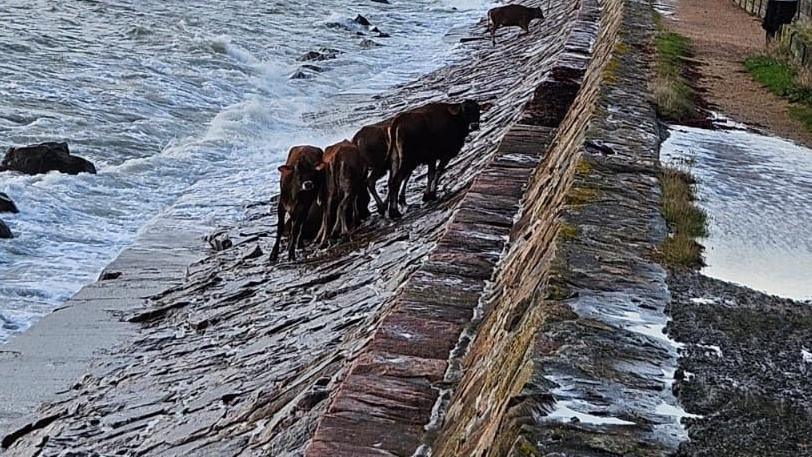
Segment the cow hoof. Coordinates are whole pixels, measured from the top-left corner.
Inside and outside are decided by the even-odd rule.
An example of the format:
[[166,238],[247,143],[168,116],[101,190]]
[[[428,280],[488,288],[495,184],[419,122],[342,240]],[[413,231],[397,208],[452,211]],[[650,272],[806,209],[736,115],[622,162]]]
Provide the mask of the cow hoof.
[[428,193],[424,194],[422,199],[424,203],[425,202],[435,201],[437,198],[437,197],[436,193],[431,192],[433,193]]
[[400,211],[396,209],[389,209],[388,214],[389,218],[392,219],[398,219],[402,218],[402,215]]

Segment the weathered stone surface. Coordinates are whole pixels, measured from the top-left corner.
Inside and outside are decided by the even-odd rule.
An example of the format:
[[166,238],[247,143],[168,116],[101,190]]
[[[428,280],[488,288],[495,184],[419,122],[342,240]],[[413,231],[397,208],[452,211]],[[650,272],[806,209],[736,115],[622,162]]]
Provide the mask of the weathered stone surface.
[[16,171],[21,173],[33,175],[57,171],[69,174],[89,173],[96,174],[95,165],[85,159],[70,154],[67,143],[43,143],[41,144],[22,147],[13,147],[9,149],[0,165],[0,171]]

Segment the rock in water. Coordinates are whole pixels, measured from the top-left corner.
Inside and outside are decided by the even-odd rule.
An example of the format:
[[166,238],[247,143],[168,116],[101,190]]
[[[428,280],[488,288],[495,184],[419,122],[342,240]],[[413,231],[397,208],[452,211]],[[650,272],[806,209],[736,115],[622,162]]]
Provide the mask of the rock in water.
[[7,194],[0,192],[0,212],[18,213],[19,211],[15,204]]
[[372,24],[365,17],[359,14],[354,20],[357,24],[364,26],[369,26]]
[[0,239],[9,239],[13,238],[13,235],[11,231],[7,225],[0,218]]
[[50,171],[57,171],[69,174],[90,173],[95,174],[96,170],[94,165],[86,159],[70,154],[67,143],[60,143],[51,142],[17,148],[13,147],[9,149],[0,165],[0,171],[16,171],[31,175],[46,173]]

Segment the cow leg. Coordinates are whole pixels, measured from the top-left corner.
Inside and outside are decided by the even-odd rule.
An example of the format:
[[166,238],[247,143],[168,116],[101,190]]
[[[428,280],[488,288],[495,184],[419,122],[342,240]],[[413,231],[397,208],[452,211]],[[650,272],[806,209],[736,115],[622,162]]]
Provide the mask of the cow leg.
[[328,192],[328,195],[324,205],[321,228],[317,237],[320,248],[326,248],[332,227],[333,207],[333,202],[334,198],[332,192]]
[[492,43],[495,47],[496,43],[496,37],[495,39],[497,27],[496,24],[492,24],[490,29],[491,35]]
[[377,209],[380,215],[384,215],[386,212],[386,205],[381,198],[377,191],[376,187],[377,181],[385,174],[380,174],[373,170],[369,175],[367,179],[366,186],[369,193],[373,198],[375,200]]
[[403,177],[403,167],[393,161],[392,168],[390,172],[388,183],[388,193],[387,197],[388,205],[388,215],[390,219],[395,219],[403,217],[398,208],[398,197]]
[[436,195],[438,191],[440,178],[444,173],[449,162],[449,159],[441,159],[438,164],[432,190],[436,199]]
[[367,187],[362,185],[358,192],[356,192],[353,201],[354,220],[358,222],[359,224],[370,216],[369,205],[371,199]]
[[348,217],[352,211],[353,199],[351,193],[345,193],[340,203],[338,212],[339,214],[338,224],[340,225],[340,236],[347,236],[350,232],[350,223],[348,223]]
[[274,245],[270,256],[270,260],[275,263],[278,259],[282,235],[284,230],[285,222],[286,211],[283,205],[280,200],[278,205],[277,212],[277,219],[278,217],[277,226],[276,237]]
[[436,194],[434,191],[434,185],[436,177],[436,163],[433,159],[428,165],[427,182],[426,190],[424,191],[423,200],[425,202],[432,201],[436,199]]
[[288,260],[293,262],[296,258],[295,251],[300,241],[303,224],[301,214],[296,214],[292,222],[291,229],[291,233],[289,242],[288,253]]
[[412,173],[411,171],[405,175],[401,188],[398,201],[401,205],[406,206],[407,202],[407,193],[408,183],[411,177]]

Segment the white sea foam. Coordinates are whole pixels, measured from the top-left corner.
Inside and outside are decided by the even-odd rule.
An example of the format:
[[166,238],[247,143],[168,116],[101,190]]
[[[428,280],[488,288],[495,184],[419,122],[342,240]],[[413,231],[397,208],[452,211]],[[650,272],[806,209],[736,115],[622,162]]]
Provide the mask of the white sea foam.
[[[0,190],[12,196],[22,213],[1,216],[18,238],[0,242],[0,343],[57,306],[86,284],[157,215],[173,211],[195,226],[227,225],[242,215],[241,204],[276,192],[276,170],[292,144],[324,145],[351,135],[356,127],[336,121],[363,101],[337,101],[339,93],[376,94],[441,66],[454,54],[455,42],[443,39],[449,29],[476,23],[490,3],[483,0],[419,0],[383,6],[372,2],[349,9],[335,0],[305,0],[283,7],[246,5],[239,1],[195,0],[184,1],[144,0],[135,9],[112,6],[99,11],[91,4],[68,5],[40,0],[3,0],[10,16],[0,31],[0,43],[19,43],[4,50],[5,67],[0,66],[0,139],[6,144],[28,144],[43,141],[69,141],[73,152],[96,163],[99,175],[65,176],[57,173],[34,177],[0,173]],[[325,46],[342,51],[334,60],[314,63],[324,70],[311,80],[290,80],[289,75],[301,66],[300,55]],[[356,32],[367,30],[351,21],[360,13],[392,37],[378,39],[384,46],[366,50],[359,47]],[[31,36],[47,36],[53,47],[30,44]],[[330,21],[346,24],[351,30],[323,26]],[[38,68],[21,77],[19,68]],[[306,115],[332,111],[335,117]]]

